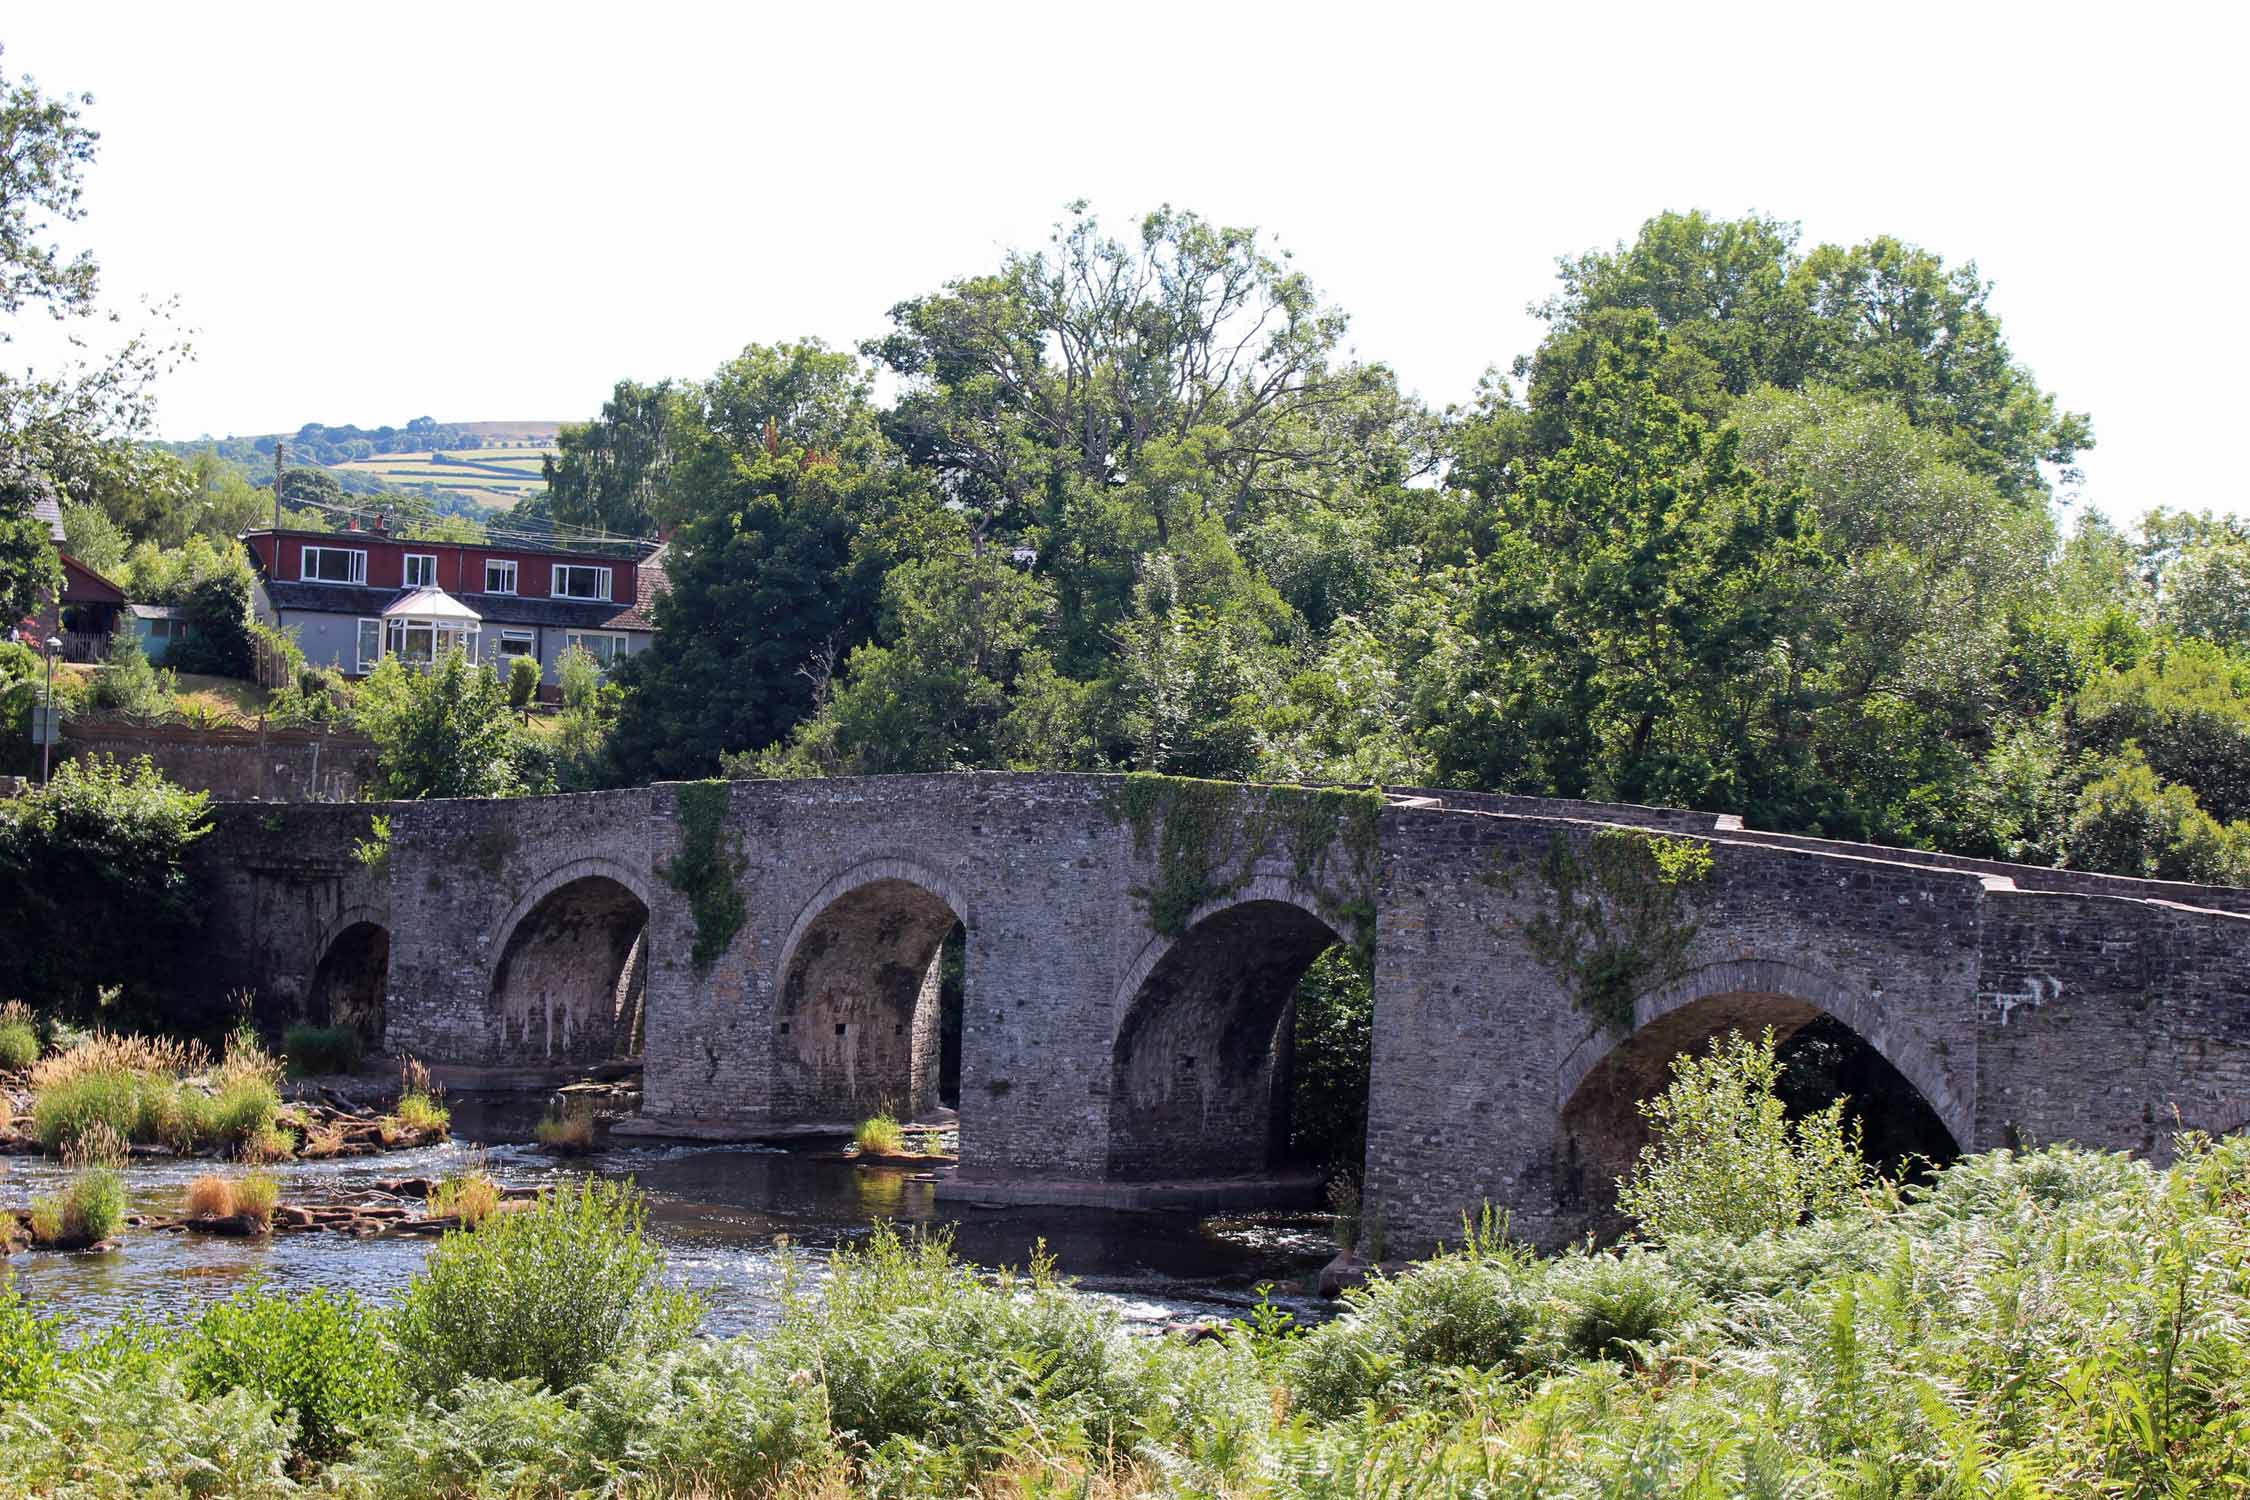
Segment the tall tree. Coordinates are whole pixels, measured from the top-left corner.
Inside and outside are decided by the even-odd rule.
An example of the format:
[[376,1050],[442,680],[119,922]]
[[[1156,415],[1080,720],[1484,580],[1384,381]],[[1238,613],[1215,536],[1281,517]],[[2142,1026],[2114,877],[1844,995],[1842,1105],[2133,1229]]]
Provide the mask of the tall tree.
[[[67,253],[57,238],[59,227],[82,219],[84,175],[94,160],[99,135],[82,120],[91,95],[45,94],[29,76],[12,79],[0,71],[0,348],[14,341],[17,320],[37,311],[68,324],[122,321],[99,310],[99,267],[90,249]],[[0,370],[0,442],[53,480],[70,499],[89,500],[98,482],[134,479],[153,460],[136,440],[148,432],[154,415],[151,383],[157,374],[186,355],[186,347],[144,329],[107,350],[45,374]],[[149,310],[159,322],[170,317],[169,304]]]

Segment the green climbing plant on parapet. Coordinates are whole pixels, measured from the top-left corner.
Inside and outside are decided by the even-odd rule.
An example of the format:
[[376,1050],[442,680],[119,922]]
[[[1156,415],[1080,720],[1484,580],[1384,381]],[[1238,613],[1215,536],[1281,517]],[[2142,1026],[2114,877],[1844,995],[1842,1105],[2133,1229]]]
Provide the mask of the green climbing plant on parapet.
[[1376,791],[1282,786],[1259,787],[1138,772],[1121,778],[1109,801],[1112,814],[1133,829],[1138,854],[1156,859],[1156,879],[1132,889],[1156,933],[1174,938],[1185,932],[1194,911],[1247,887],[1261,859],[1286,857],[1296,881],[1312,893],[1329,919],[1346,932],[1363,955],[1372,953],[1375,930],[1375,896],[1383,796]]
[[659,870],[668,884],[688,899],[697,930],[690,954],[697,970],[707,970],[727,949],[747,917],[738,882],[746,866],[738,851],[729,851],[724,842],[724,825],[729,803],[729,784],[718,779],[682,785],[678,792],[678,818],[682,836],[678,853]]
[[1629,1030],[1637,996],[1648,987],[1677,979],[1685,970],[1689,948],[1698,932],[1687,909],[1688,890],[1708,879],[1714,865],[1709,847],[1701,841],[1623,829],[1602,829],[1591,836],[1582,855],[1570,837],[1558,830],[1539,869],[1545,887],[1543,909],[1525,931],[1534,955],[1569,986],[1575,1005],[1606,1026]]

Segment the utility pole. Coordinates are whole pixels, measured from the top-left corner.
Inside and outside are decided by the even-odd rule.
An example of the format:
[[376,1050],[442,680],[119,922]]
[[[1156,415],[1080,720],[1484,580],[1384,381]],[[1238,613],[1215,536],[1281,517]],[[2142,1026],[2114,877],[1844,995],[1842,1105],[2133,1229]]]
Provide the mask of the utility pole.
[[41,787],[49,784],[52,745],[57,734],[57,723],[53,688],[55,655],[62,649],[63,643],[58,636],[49,636],[44,643],[46,655],[46,687],[45,700],[40,717],[41,765]]
[[[275,496],[273,522],[273,528],[277,533],[281,527],[282,511],[282,476],[285,459],[285,443],[277,438],[275,451],[276,473],[274,490]],[[275,561],[278,567],[278,555]]]

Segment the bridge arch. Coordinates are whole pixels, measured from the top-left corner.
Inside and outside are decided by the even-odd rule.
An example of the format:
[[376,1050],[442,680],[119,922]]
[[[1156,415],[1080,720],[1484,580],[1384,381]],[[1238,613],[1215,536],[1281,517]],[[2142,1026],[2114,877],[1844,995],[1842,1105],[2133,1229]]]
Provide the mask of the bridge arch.
[[387,1023],[387,988],[390,942],[388,914],[364,903],[346,907],[325,927],[315,949],[311,981],[305,999],[305,1017],[314,1024],[332,1026],[351,1025],[371,1047],[382,1047]]
[[1240,890],[1195,910],[1178,936],[1157,936],[1141,949],[1116,992],[1109,1088],[1108,1176],[1122,1180],[1254,1175],[1278,1164],[1288,1144],[1293,998],[1306,970],[1341,939],[1310,891],[1281,876],[1258,876]]
[[1648,1137],[1637,1106],[1664,1088],[1674,1057],[1700,1051],[1731,1030],[1755,1037],[1770,1027],[1784,1047],[1809,1028],[1839,1028],[1864,1049],[1876,1070],[1910,1086],[1933,1125],[1956,1151],[1971,1141],[1974,1121],[1933,1052],[1914,1040],[1901,1038],[1876,995],[1815,968],[1779,960],[1739,960],[1706,965],[1636,1001],[1634,1029],[1625,1036],[1597,1026],[1568,1054],[1558,1072],[1555,1104],[1560,1120],[1556,1183],[1558,1207],[1597,1228],[1608,1218],[1614,1180],[1628,1171]]
[[792,1117],[821,1124],[850,1125],[886,1107],[906,1118],[928,1114],[938,1106],[943,1044],[941,977],[943,947],[951,933],[971,925],[971,907],[949,877],[909,858],[884,858],[862,862],[832,877],[802,906],[781,947],[774,1032],[775,1108]]
[[598,855],[565,863],[527,887],[495,930],[497,949],[489,970],[486,994],[498,1035],[494,1063],[582,1063],[599,1061],[633,1049],[638,1009],[645,986],[649,891],[642,872]]

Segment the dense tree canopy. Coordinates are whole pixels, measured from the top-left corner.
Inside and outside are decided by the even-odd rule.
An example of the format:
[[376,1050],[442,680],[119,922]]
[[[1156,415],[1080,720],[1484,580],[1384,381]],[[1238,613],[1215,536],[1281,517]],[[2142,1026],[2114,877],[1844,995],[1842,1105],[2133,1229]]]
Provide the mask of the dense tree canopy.
[[1739,810],[1762,826],[2076,865],[2239,879],[2250,872],[2249,740],[2250,534],[2232,522],[2159,510],[2131,533],[2089,514],[2060,529],[2048,489],[2093,438],[2015,357],[1977,269],[1891,238],[1806,248],[1785,221],[1663,213],[1626,244],[1564,260],[1539,345],[1457,407],[1432,412],[1346,348],[1346,319],[1266,236],[1165,207],[1117,235],[1075,205],[1047,244],[898,303],[859,358],[812,343],[753,347],[703,381],[621,382],[597,421],[571,430],[555,468],[556,516],[586,525],[675,527],[660,645],[627,665],[605,775],[802,774],[1035,766],[1473,786]]

